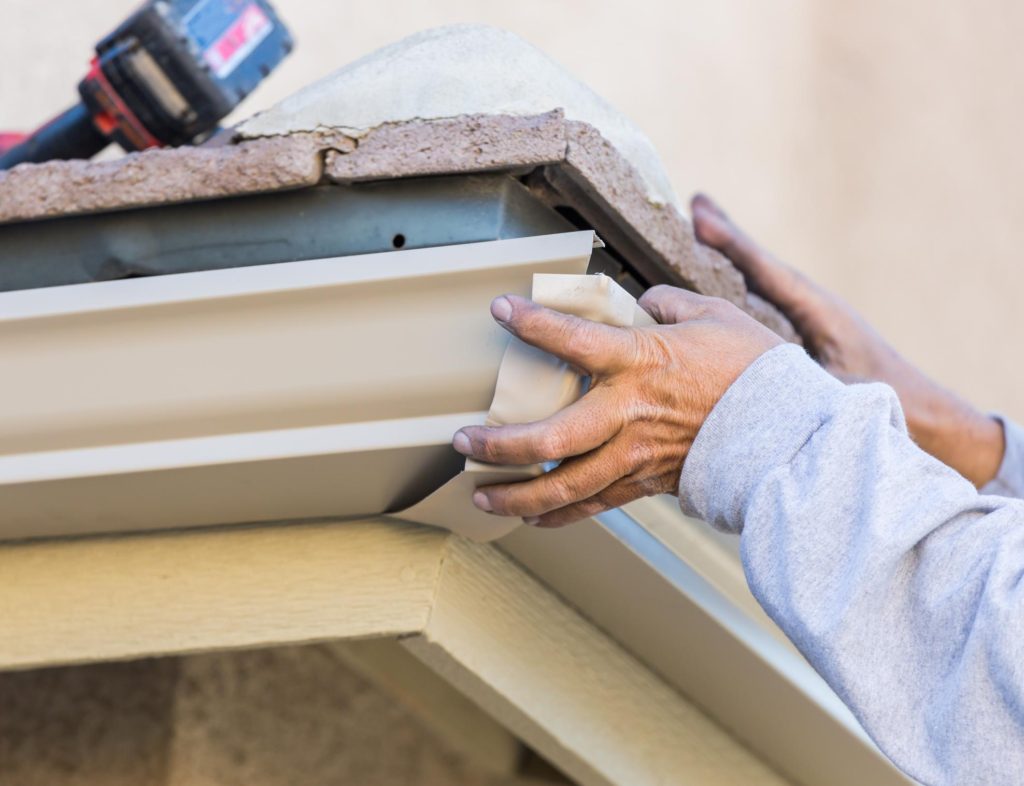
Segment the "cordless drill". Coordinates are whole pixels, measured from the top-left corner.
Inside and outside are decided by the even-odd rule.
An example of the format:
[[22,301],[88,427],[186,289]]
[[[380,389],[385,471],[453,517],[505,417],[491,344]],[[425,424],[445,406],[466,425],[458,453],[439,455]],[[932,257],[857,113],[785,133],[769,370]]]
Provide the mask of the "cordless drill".
[[98,45],[88,73],[77,88],[82,101],[25,138],[1,134],[0,145],[0,171],[21,163],[63,159],[90,158],[115,141],[128,151],[198,143],[217,129],[218,123],[268,76],[293,48],[292,37],[268,1],[262,0],[149,0]]

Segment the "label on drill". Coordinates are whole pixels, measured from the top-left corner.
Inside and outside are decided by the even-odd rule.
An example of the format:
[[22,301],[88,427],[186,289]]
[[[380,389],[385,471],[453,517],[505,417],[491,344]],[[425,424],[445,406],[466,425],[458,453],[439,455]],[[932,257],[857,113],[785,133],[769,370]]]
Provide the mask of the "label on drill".
[[203,57],[216,78],[223,79],[230,75],[274,29],[274,24],[267,14],[257,3],[234,0],[226,2],[211,2],[207,0],[194,8],[184,20],[192,37],[203,51]]

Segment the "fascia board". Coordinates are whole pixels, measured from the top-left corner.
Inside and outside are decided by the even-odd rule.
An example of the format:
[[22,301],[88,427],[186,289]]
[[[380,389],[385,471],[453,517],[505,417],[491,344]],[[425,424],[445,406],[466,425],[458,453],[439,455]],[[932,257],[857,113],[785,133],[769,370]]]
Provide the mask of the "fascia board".
[[459,459],[449,444],[457,427],[481,420],[491,398],[508,336],[491,319],[487,304],[502,291],[529,295],[533,274],[584,272],[595,240],[591,231],[539,237],[0,294],[0,365],[5,371],[5,408],[0,414],[0,537],[14,538],[285,519],[374,515],[410,504],[457,472]]

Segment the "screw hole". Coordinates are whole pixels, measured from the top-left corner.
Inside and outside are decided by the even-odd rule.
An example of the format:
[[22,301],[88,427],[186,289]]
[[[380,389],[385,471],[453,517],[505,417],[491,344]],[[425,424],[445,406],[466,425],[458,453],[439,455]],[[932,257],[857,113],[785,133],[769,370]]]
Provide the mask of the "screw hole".
[[406,237],[402,234],[397,234],[393,237],[392,244],[395,249],[400,249],[404,247],[406,243]]

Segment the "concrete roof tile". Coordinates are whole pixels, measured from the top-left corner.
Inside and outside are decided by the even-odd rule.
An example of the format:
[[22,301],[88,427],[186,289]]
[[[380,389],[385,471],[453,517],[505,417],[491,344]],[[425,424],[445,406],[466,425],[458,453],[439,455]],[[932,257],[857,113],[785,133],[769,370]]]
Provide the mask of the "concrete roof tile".
[[224,197],[303,187],[319,183],[322,174],[321,149],[324,143],[317,135],[306,134],[283,138],[255,140],[236,145],[149,150],[109,161],[56,161],[39,164],[24,164],[0,173],[0,223],[7,223]]
[[788,339],[796,340],[795,330],[771,305],[748,294],[741,275],[724,257],[696,241],[691,224],[674,205],[652,202],[641,174],[593,127],[580,121],[567,121],[560,110],[538,115],[479,115],[385,124],[356,139],[332,129],[244,140],[232,139],[205,146],[155,150],[102,162],[70,161],[23,165],[0,174],[0,224],[296,189],[324,183],[341,183],[501,170],[523,176],[536,194],[551,203],[572,208],[643,273],[649,281],[681,284],[703,294],[722,297],[737,304]]

